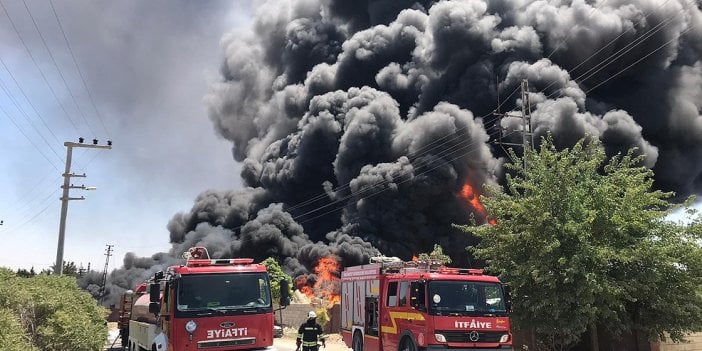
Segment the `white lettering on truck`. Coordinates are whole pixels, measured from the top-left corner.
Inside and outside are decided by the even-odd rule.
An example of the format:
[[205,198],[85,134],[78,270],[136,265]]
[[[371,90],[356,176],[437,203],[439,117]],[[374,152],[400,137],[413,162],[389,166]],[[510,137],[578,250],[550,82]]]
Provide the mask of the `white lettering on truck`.
[[228,329],[207,330],[207,339],[224,338],[239,337],[248,335],[248,328],[232,328]]
[[492,328],[492,324],[491,322],[487,322],[477,321],[473,318],[470,322],[466,321],[455,321],[455,328],[476,329],[487,329]]

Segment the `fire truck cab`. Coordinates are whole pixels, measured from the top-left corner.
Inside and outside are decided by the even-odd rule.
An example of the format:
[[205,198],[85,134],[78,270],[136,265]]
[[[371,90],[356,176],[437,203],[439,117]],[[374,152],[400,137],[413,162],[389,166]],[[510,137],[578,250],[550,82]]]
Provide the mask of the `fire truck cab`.
[[159,350],[184,351],[206,349],[214,351],[227,351],[271,348],[273,341],[274,319],[269,279],[265,265],[253,263],[251,258],[211,259],[204,248],[192,248],[186,257],[186,262],[181,265],[168,267],[165,272],[156,272],[148,285],[148,290],[136,296],[125,298],[125,302],[133,301],[132,306],[123,310],[129,321],[128,327],[122,331],[123,343],[128,351]]
[[464,350],[513,350],[509,316],[510,303],[505,289],[497,277],[484,275],[482,270],[450,268],[435,263],[418,261],[404,262],[396,258],[380,257],[371,259],[370,264],[345,268],[341,276],[341,331],[345,343],[355,351],[373,351],[396,350],[403,351],[459,349]]

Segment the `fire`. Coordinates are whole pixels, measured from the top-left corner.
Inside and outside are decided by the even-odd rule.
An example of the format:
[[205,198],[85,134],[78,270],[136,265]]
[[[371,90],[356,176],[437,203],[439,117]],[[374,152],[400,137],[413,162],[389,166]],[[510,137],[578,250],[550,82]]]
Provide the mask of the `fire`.
[[418,257],[415,255],[412,256],[412,261],[415,262],[419,261],[418,260]]
[[305,276],[300,276],[295,279],[295,284],[297,288],[314,302],[318,302],[326,307],[330,306],[341,301],[340,294],[340,276],[341,266],[338,260],[333,255],[319,259],[314,269],[316,280],[312,280]]
[[488,218],[487,212],[484,206],[480,201],[480,196],[473,188],[469,183],[465,183],[458,196],[468,201],[468,202],[478,215],[486,220],[489,224],[493,225],[497,224],[495,220],[491,218]]
[[315,295],[314,294],[311,287],[309,286],[307,277],[305,276],[300,276],[295,279],[295,285],[298,289],[300,291],[309,297],[313,297]]
[[314,286],[315,291],[317,291],[319,296],[330,306],[341,301],[339,292],[340,288],[340,278],[339,278],[341,267],[337,259],[331,256],[320,259],[317,265],[314,269],[318,279]]

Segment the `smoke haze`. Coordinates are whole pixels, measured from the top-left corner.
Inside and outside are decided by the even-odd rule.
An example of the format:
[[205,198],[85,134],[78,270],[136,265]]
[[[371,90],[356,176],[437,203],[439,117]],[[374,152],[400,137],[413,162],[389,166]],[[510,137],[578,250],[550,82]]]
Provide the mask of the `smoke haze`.
[[310,272],[319,259],[334,254],[344,266],[361,263],[379,253],[409,259],[414,253],[427,252],[438,242],[457,264],[469,265],[465,247],[475,242],[457,231],[450,225],[486,220],[458,194],[466,183],[480,194],[485,184],[497,184],[501,178],[505,152],[493,143],[503,131],[504,141],[521,142],[521,119],[508,117],[499,120],[491,111],[520,113],[522,101],[518,89],[522,80],[527,79],[535,141],[550,131],[559,147],[568,147],[587,134],[599,137],[610,155],[636,147],[654,171],[657,188],[675,191],[679,198],[702,191],[702,61],[702,15],[700,4],[687,0],[638,0],[566,1],[483,0],[421,1],[269,0],[259,2],[251,31],[226,34],[222,40],[224,56],[218,80],[204,99],[217,135],[231,141],[234,161],[242,163],[243,190],[225,192],[203,191],[189,211],[176,214],[168,224],[172,252],[148,259],[125,258],[125,269],[113,274],[113,280],[120,281],[122,274],[141,274],[194,245],[204,245],[217,257],[275,257],[294,275]]

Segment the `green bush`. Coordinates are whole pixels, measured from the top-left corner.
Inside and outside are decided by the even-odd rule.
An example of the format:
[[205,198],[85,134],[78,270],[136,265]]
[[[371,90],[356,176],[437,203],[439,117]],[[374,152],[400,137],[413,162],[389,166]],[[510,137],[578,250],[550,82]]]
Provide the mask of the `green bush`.
[[6,308],[0,308],[0,349],[4,351],[32,351],[37,350],[28,341],[21,325],[11,310]]
[[[107,311],[96,303],[89,294],[79,290],[74,277],[42,275],[29,278],[18,277],[11,271],[0,269],[0,279],[7,282],[0,287],[0,309],[8,311],[11,321],[19,326],[20,335],[36,349],[47,351],[63,351],[67,350],[84,351],[100,350],[103,346],[107,335],[105,319]],[[4,335],[0,342],[0,349],[6,350]]]
[[327,309],[322,307],[321,308],[317,308],[316,311],[317,316],[316,320],[322,327],[326,326],[326,324],[330,322],[331,319]]

